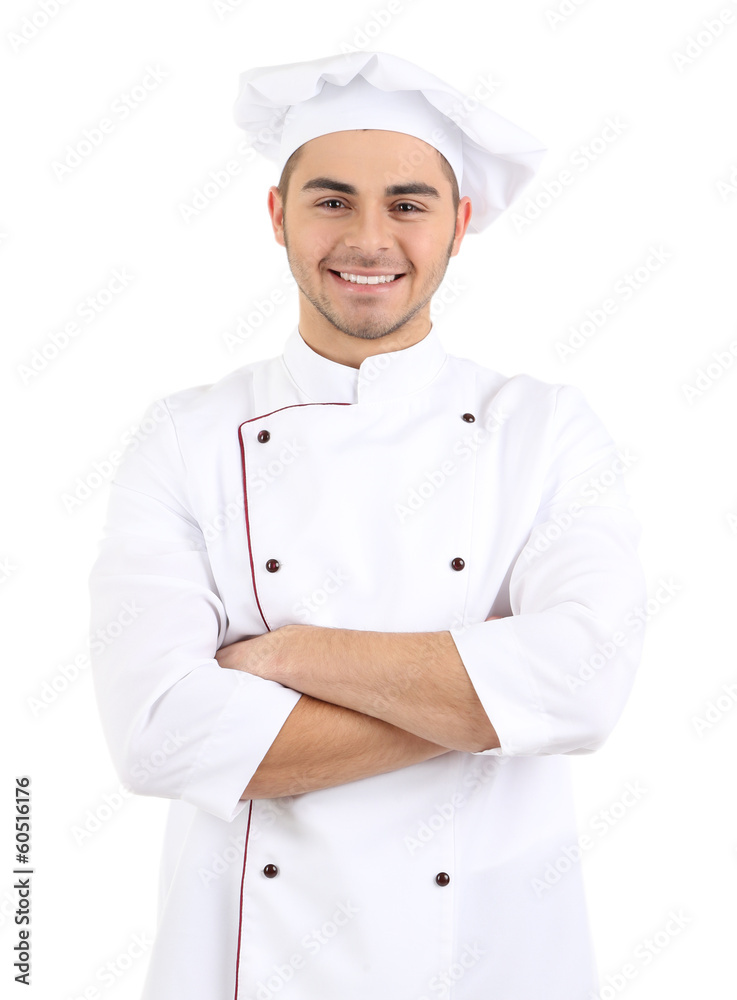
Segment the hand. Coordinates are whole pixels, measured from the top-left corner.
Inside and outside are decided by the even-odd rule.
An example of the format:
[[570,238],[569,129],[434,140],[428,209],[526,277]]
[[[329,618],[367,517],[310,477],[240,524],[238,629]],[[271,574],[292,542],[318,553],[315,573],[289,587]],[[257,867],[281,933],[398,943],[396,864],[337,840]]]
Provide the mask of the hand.
[[288,625],[270,632],[249,637],[220,648],[214,656],[221,667],[228,669],[237,669],[267,679],[280,680],[280,669],[286,662],[284,655],[289,632],[300,626]]

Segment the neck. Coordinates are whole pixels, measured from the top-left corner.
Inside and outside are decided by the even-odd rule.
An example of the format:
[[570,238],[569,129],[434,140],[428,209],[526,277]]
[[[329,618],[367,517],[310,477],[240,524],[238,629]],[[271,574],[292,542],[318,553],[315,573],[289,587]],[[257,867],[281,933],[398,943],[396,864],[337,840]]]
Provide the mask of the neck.
[[395,330],[382,336],[370,338],[359,337],[343,332],[310,306],[308,310],[300,309],[299,332],[306,344],[319,355],[339,364],[358,369],[365,359],[376,355],[405,349],[423,340],[431,330],[432,324],[429,314],[429,307]]

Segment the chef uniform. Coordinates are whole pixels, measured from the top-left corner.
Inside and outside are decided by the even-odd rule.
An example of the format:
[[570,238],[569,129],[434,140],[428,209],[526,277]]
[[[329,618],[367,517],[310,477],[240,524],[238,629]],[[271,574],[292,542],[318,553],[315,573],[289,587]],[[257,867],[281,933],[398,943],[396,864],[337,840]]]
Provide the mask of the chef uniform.
[[[636,548],[639,532],[622,485],[623,459],[579,390],[519,375],[510,378],[445,350],[454,333],[435,324],[421,342],[367,359],[356,370],[315,353],[294,327],[281,355],[245,365],[214,384],[179,392],[152,404],[112,486],[106,533],[91,578],[93,630],[128,614],[120,635],[93,658],[96,691],[111,753],[122,778],[135,792],[172,799],[163,854],[160,919],[144,1000],[430,1000],[586,1000],[597,990],[580,869],[568,757],[600,748],[624,708],[640,653],[641,633],[625,623],[644,597]],[[301,695],[277,682],[218,666],[219,647],[294,623],[385,632],[449,631],[501,745],[478,753],[454,751],[395,771],[297,795],[248,801],[239,798]],[[395,56],[360,54],[245,73],[237,113],[256,124],[263,152],[271,140],[253,110],[261,101],[263,121],[274,120],[274,109],[320,99],[321,87],[383,86],[385,92],[411,89],[429,105],[457,92]],[[484,108],[453,124],[451,162],[463,181],[470,156],[478,175],[460,193],[473,192],[476,226],[487,225],[529,180],[539,151],[531,137]],[[270,155],[283,162],[300,141],[330,131],[309,108],[281,148],[275,139]],[[497,157],[498,171],[486,185],[480,157]],[[380,127],[369,112],[352,127]]]

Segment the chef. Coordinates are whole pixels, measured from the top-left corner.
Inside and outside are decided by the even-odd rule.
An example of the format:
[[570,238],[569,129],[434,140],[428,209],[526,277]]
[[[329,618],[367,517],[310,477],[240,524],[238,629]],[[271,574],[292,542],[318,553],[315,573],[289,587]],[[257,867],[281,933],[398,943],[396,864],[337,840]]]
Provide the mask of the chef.
[[532,136],[408,61],[386,53],[363,52],[243,72],[235,113],[257,150],[279,167],[267,204],[276,241],[284,248],[299,291],[299,319],[280,355],[245,365],[214,384],[176,393],[153,404],[113,483],[106,531],[91,577],[93,630],[117,619],[124,604],[138,611],[93,660],[96,693],[111,754],[122,779],[137,793],[171,799],[163,856],[159,923],[144,1000],[587,1000],[598,990],[583,891],[568,758],[600,748],[623,711],[640,653],[641,634],[625,624],[643,600],[643,578],[636,552],[639,531],[621,481],[626,462],[578,389],[521,375],[510,377],[445,351],[455,332],[451,321],[441,335],[431,320],[430,302],[467,233],[480,233],[513,201],[535,173],[543,151]]

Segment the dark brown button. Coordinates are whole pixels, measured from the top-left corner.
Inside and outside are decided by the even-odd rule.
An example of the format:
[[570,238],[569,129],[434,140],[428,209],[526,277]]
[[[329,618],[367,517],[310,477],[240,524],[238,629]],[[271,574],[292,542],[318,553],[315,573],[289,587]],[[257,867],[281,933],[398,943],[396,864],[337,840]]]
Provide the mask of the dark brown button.
[[475,422],[475,417],[473,414],[469,413],[465,413],[462,415],[462,419],[467,422],[472,423],[470,422]]
[[270,439],[270,432],[266,430],[263,430],[258,433],[257,437],[258,443],[267,443]]
[[448,885],[450,881],[450,876],[445,872],[441,872],[436,875],[435,880],[438,885],[443,887]]
[[275,559],[270,559],[266,562],[265,567],[269,573],[273,573],[277,572],[280,567],[280,563]]
[[268,878],[275,878],[278,874],[278,867],[273,864],[267,864],[263,870],[263,874]]
[[451,566],[454,570],[458,571],[462,570],[465,566],[465,561],[460,557],[455,557],[451,562]]

